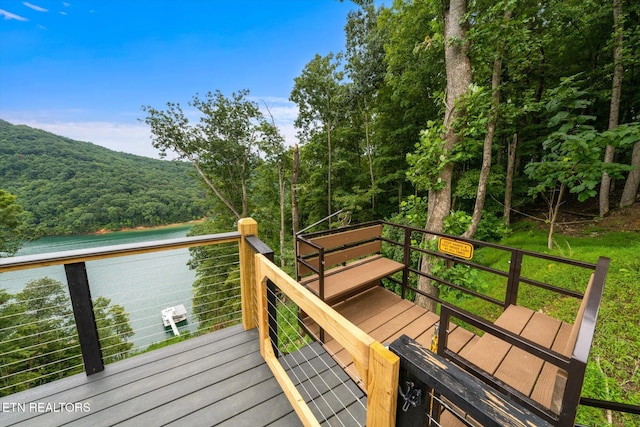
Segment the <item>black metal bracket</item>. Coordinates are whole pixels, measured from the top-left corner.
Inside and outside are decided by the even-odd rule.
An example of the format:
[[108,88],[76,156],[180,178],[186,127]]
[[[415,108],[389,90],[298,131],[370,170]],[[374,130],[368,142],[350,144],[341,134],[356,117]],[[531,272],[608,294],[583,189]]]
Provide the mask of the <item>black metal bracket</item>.
[[398,391],[400,395],[404,402],[402,409],[403,412],[407,412],[410,407],[416,407],[422,404],[422,390],[416,387],[414,383],[410,381],[405,381],[406,391],[407,392],[403,392],[399,384]]

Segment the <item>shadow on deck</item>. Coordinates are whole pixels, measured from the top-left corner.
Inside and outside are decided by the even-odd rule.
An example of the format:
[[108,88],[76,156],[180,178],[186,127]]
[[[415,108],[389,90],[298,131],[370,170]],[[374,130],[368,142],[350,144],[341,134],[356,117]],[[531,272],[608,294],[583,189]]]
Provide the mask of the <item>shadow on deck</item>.
[[[302,424],[259,352],[258,334],[256,330],[245,331],[238,325],[108,365],[103,372],[88,376],[83,373],[5,397],[0,400],[0,423],[4,426],[51,426],[72,425],[97,427],[110,425],[153,426],[157,425],[204,426],[294,426]],[[336,417],[341,419],[340,425],[364,425],[366,398],[341,370],[335,370],[335,362],[315,343],[282,358],[283,364],[293,366],[289,370],[301,394],[308,402],[312,400],[311,408],[323,425],[330,425]],[[340,401],[340,409],[350,399],[352,410],[339,410],[332,404]]]

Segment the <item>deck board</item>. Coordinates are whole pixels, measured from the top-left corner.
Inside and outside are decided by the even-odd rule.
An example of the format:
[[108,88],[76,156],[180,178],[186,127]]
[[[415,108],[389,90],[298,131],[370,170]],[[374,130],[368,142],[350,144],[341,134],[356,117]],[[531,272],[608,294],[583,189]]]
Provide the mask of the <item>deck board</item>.
[[[459,353],[459,355],[490,374],[494,375],[507,356],[512,345],[490,334],[485,334],[477,341],[473,347],[465,347]],[[534,314],[532,310],[519,306],[510,305],[494,323],[496,325],[504,328],[516,334],[520,334]]]
[[[542,368],[544,361],[515,346],[510,349],[503,362],[496,372],[495,376],[527,396],[531,394],[535,383]],[[547,316],[541,313],[534,313],[527,324],[522,331],[521,336],[550,349],[562,323],[558,320]]]
[[[332,307],[339,313],[375,339],[383,343],[392,341],[400,335],[405,334],[415,339],[420,336],[428,337],[432,336],[434,324],[439,321],[439,316],[422,308],[382,287],[378,286]],[[337,362],[351,377],[358,384],[362,387],[362,382],[357,376],[357,370],[353,367],[351,355],[335,340],[327,334],[324,346]],[[317,325],[307,318],[304,325],[314,334],[317,330]]]
[[[559,371],[559,368],[548,362],[544,362],[542,370],[534,387],[531,398],[540,403],[546,407],[552,407],[552,398],[557,375]],[[569,339],[573,325],[563,321],[555,338],[551,349],[560,353],[565,348],[567,340]]]
[[[105,426],[109,425],[153,427],[158,425],[203,426],[219,425],[240,426],[293,426],[302,425],[274,377],[260,355],[257,331],[245,331],[238,325],[107,365],[103,372],[90,376],[80,374],[1,398],[0,403],[23,404],[26,410],[0,413],[0,424],[4,426]],[[319,421],[328,426],[326,420],[337,416],[351,418],[351,422],[344,425],[364,425],[365,418],[366,397],[320,346],[314,344],[280,359],[289,361],[290,366],[282,365],[291,372],[305,373],[304,383],[314,385],[315,393],[302,394],[308,402],[320,399],[320,404],[309,403],[311,407],[318,406]],[[87,404],[91,411],[44,413],[29,409],[31,403],[77,402]],[[356,408],[349,413],[344,406]],[[352,414],[356,414],[357,421],[353,421]],[[338,405],[340,398],[345,401]]]

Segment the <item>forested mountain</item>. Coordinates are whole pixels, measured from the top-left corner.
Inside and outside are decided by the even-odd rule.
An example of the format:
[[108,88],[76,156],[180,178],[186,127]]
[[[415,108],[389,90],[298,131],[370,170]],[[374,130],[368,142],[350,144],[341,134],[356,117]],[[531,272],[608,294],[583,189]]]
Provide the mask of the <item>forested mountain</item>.
[[29,228],[37,235],[53,235],[90,232],[102,229],[117,229],[140,226],[153,226],[202,218],[207,212],[206,195],[192,174],[193,168],[189,163],[158,160],[113,151],[87,142],[77,141],[23,125],[15,125],[0,119],[0,188],[17,196],[17,202],[26,211]]

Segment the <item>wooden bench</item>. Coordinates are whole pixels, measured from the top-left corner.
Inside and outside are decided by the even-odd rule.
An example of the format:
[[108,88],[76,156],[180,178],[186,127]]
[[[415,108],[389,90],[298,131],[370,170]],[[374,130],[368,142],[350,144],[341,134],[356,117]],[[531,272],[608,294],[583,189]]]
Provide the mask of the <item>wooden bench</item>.
[[574,323],[570,324],[521,306],[509,305],[492,325],[484,323],[478,318],[451,307],[443,307],[440,324],[449,324],[450,317],[460,318],[487,332],[472,346],[467,346],[457,355],[446,349],[446,331],[441,332],[439,353],[455,360],[471,371],[474,375],[490,382],[501,391],[513,396],[518,401],[540,414],[545,414],[553,425],[573,425],[577,410],[589,352],[592,343],[609,260],[602,257],[589,281]]
[[298,268],[298,281],[318,296],[329,305],[334,305],[379,284],[380,280],[404,269],[404,264],[386,258],[380,254],[382,247],[381,235],[382,231],[382,223],[358,228],[353,228],[343,231],[331,231],[327,234],[297,237],[296,247]]

